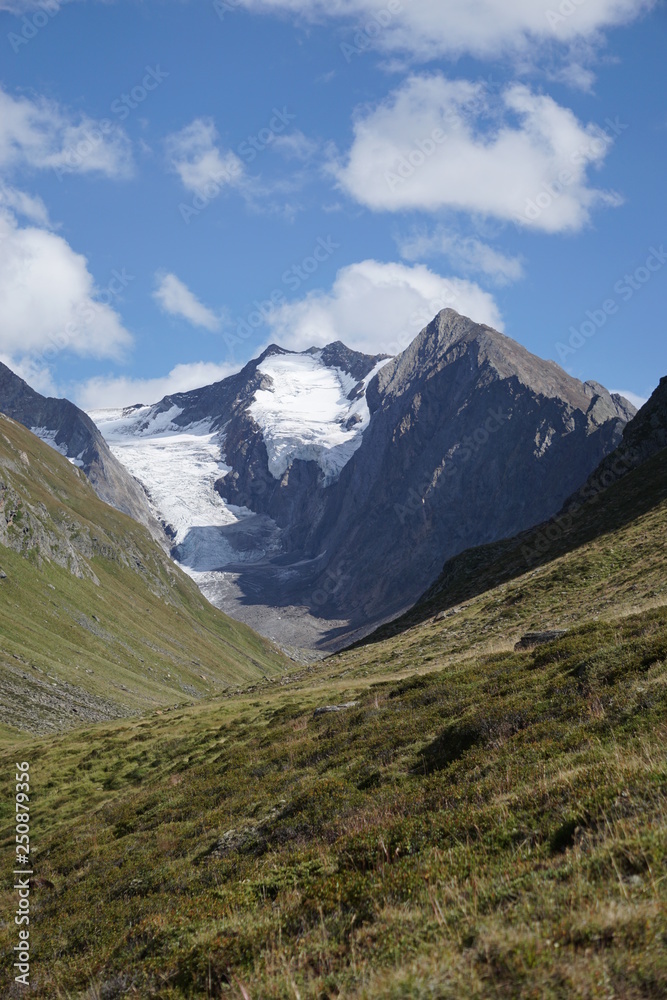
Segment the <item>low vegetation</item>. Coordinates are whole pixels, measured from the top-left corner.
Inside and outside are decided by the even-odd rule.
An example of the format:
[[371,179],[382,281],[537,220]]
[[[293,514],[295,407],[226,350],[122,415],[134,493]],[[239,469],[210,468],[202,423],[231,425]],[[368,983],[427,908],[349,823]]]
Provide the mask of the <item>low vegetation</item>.
[[[352,678],[344,689],[323,678],[301,687],[230,698],[161,718],[151,717],[26,744],[13,752],[31,762],[35,787],[34,864],[49,888],[36,888],[34,918],[33,994],[38,997],[202,997],[303,998],[662,997],[667,979],[667,810],[667,608],[616,621],[589,625],[529,653],[504,653],[466,660],[426,675],[370,683]],[[2,820],[8,824],[13,755],[4,755]],[[315,716],[313,710],[333,693],[354,707]],[[12,925],[2,926],[3,949],[12,949]],[[5,890],[1,912],[12,911],[12,893]]]
[[[0,851],[8,872],[12,863],[14,761],[31,762],[33,860],[31,997],[106,1000],[127,996],[176,1000],[211,997],[263,1000],[489,1000],[656,1000],[665,996],[667,981],[667,611],[664,588],[666,506],[663,457],[617,484],[609,505],[581,515],[568,547],[544,555],[537,566],[498,575],[481,551],[467,555],[427,608],[373,641],[317,664],[272,674],[192,705],[84,727],[47,737],[0,729]],[[0,948],[8,956],[14,944],[14,893],[6,880],[0,895]],[[527,651],[513,650],[521,632],[562,625],[565,636]],[[615,516],[641,482],[652,498],[632,516]],[[0,991],[8,997],[20,996],[7,961],[0,972]]]

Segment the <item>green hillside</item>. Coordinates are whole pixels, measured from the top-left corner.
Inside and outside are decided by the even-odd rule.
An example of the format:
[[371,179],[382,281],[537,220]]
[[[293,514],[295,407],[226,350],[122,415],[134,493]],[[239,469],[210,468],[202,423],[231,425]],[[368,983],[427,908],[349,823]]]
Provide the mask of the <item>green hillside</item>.
[[191,701],[233,686],[282,672],[287,662],[269,643],[212,607],[139,524],[98,500],[83,474],[20,425],[0,415],[0,724],[40,733]]
[[[155,713],[49,737],[0,738],[0,852],[8,871],[14,846],[13,761],[30,761],[33,778],[32,997],[112,1000],[121,997],[346,1000],[660,1000],[667,985],[667,598],[665,591],[666,451],[661,451],[594,501],[526,567],[525,538],[466,554],[450,565],[425,606],[387,635],[309,667],[294,667],[277,685],[268,679],[163,716]],[[565,637],[525,652],[513,651],[524,631],[554,626],[568,628]],[[0,949],[9,956],[14,943],[14,927],[0,922]],[[0,991],[18,997],[7,963],[0,972]],[[16,901],[7,881],[0,895],[2,913],[11,913]]]

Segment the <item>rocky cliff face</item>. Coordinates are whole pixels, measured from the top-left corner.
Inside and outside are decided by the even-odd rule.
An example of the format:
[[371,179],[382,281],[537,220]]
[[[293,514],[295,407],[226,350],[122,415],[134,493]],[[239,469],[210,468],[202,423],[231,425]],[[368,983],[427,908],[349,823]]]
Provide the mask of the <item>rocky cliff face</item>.
[[196,575],[210,599],[282,641],[333,648],[411,605],[439,573],[444,560],[469,547],[512,535],[552,516],[618,443],[634,409],[596,383],[581,384],[552,362],[543,361],[498,332],[445,309],[396,359],[356,354],[339,343],[298,355],[274,346],[232,379],[137,410],[130,430],[131,448],[113,447],[120,459],[136,460],[137,439],[147,436],[140,463],[144,465],[159,422],[171,441],[183,432],[206,432],[219,449],[220,475],[214,479],[219,510],[214,521],[202,521],[200,508],[178,540],[174,555]]
[[100,499],[133,517],[150,529],[153,536],[164,545],[165,539],[164,532],[150,508],[145,489],[112,454],[96,426],[86,413],[66,399],[45,397],[36,392],[6,366],[0,363],[0,411],[23,425],[70,460],[85,473]]
[[624,429],[621,441],[616,449],[606,456],[584,484],[565,504],[565,511],[587,499],[604,491],[610,484],[619,480],[667,447],[667,377],[663,377],[655,391]]
[[403,354],[386,365],[368,388],[368,401],[372,417],[362,445],[343,472],[336,490],[330,492],[320,528],[313,533],[316,547],[332,554],[326,570],[342,584],[330,603],[339,602],[341,591],[353,591],[359,621],[408,606],[417,598],[422,582],[438,574],[443,553],[446,559],[470,547],[511,535],[552,515],[606,454],[616,446],[633,411],[631,404],[594,383],[581,384],[553,363],[543,361],[498,332],[445,310],[427,327]]

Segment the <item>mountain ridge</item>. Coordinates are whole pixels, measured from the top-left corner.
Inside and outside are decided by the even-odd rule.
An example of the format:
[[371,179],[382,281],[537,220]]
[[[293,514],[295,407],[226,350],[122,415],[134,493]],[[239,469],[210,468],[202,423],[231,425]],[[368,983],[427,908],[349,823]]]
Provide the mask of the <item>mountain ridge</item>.
[[[153,426],[163,447],[170,435],[207,432],[206,505],[175,537],[174,554],[219,606],[228,603],[240,617],[275,638],[291,632],[290,644],[330,649],[408,608],[438,574],[445,558],[472,546],[510,536],[553,515],[617,444],[634,407],[596,382],[580,383],[553,362],[541,360],[511,339],[450,309],[441,311],[398,357],[361,355],[339,342],[297,353],[272,344],[237,374],[211,386],[174,395],[138,411],[124,439],[120,419],[98,418],[117,456],[146,463]],[[150,473],[158,489],[161,473]]]
[[0,362],[0,411],[34,432],[84,471],[100,499],[133,517],[148,528],[155,539],[165,546],[166,541],[163,531],[150,509],[145,490],[112,454],[98,428],[88,415],[69,400],[42,396],[5,365]]

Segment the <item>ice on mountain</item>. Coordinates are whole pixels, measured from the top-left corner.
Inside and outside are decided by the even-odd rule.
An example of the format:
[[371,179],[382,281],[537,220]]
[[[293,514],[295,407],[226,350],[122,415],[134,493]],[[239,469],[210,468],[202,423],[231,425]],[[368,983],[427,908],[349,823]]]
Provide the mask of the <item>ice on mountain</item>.
[[[361,444],[363,432],[371,420],[364,392],[353,393],[359,382],[347,372],[323,365],[320,351],[313,354],[284,354],[268,356],[259,366],[259,370],[270,377],[273,383],[272,388],[258,390],[248,411],[261,429],[268,454],[270,473],[279,480],[295,459],[316,461],[324,473],[325,483],[333,482]],[[387,361],[383,361],[364,379],[364,390],[369,381]]]
[[192,527],[225,526],[236,522],[243,512],[236,507],[233,512],[214,489],[215,482],[229,470],[223,460],[221,434],[210,430],[210,420],[180,428],[172,422],[183,412],[175,406],[168,410],[156,413],[154,407],[142,407],[131,410],[100,410],[89,413],[105,438],[112,452],[145,487],[158,515],[175,530],[174,544],[183,542]]

